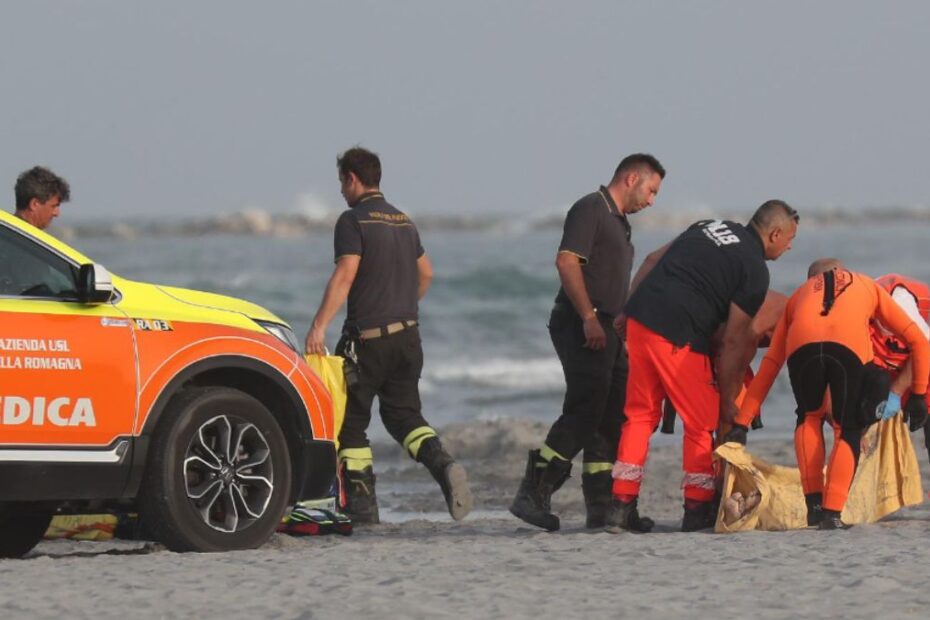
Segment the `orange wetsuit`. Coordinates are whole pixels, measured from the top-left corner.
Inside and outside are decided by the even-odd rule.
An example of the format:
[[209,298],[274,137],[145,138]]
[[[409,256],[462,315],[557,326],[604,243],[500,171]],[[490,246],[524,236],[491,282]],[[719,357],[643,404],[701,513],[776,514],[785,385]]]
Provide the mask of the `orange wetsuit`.
[[[771,345],[741,406],[736,422],[747,426],[757,413],[782,365],[787,361],[792,388],[798,405],[799,427],[803,426],[807,415],[820,413],[829,404],[834,422],[841,431],[831,454],[823,503],[825,509],[839,511],[843,509],[858,459],[859,442],[865,421],[860,411],[862,386],[866,364],[873,360],[869,322],[874,317],[903,340],[911,350],[914,370],[912,388],[914,393],[925,394],[930,373],[930,345],[919,328],[883,289],[866,275],[835,269],[808,279],[791,297],[773,335]],[[795,435],[810,436],[811,428],[799,428]],[[828,388],[831,402],[826,404],[824,394]]]

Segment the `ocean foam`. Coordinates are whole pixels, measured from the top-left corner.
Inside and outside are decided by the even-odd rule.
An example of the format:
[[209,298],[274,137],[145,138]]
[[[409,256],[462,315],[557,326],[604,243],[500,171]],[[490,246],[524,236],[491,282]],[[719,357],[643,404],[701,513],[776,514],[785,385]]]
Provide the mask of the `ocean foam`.
[[558,359],[553,354],[551,357],[531,359],[495,358],[484,360],[451,360],[432,364],[424,369],[424,378],[432,383],[449,383],[525,390],[530,389],[550,389],[554,386],[564,386],[564,379]]

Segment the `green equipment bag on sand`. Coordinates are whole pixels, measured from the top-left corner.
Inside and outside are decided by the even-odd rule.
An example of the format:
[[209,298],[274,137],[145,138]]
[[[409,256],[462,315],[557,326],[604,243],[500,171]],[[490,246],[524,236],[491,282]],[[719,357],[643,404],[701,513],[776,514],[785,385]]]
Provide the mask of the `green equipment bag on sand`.
[[[772,464],[752,456],[743,445],[731,442],[717,448],[714,457],[726,461],[721,506],[717,516],[715,532],[726,533],[759,529],[774,531],[807,528],[807,510],[798,469]],[[862,452],[846,505],[840,519],[847,524],[871,523],[906,506],[916,505],[924,501],[917,458],[903,417],[900,413],[893,418],[872,425],[864,434]],[[737,518],[725,512],[725,501],[738,492],[743,498],[758,497],[758,503],[749,507]]]

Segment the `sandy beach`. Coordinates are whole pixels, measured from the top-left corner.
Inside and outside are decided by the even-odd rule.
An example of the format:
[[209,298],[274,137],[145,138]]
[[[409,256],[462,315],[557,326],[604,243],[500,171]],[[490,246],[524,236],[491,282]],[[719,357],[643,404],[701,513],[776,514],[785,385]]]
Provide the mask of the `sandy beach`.
[[[680,534],[679,448],[666,445],[652,451],[641,507],[659,522],[655,533],[612,535],[584,530],[580,483],[576,474],[553,499],[564,529],[550,534],[526,526],[505,512],[522,471],[526,450],[541,440],[545,426],[528,420],[455,425],[445,430],[445,442],[468,468],[476,498],[476,511],[460,524],[450,520],[432,480],[391,445],[377,444],[378,489],[385,524],[357,529],[352,537],[292,538],[277,534],[260,550],[217,554],[176,554],[146,542],[43,542],[27,559],[0,561],[0,610],[8,617],[122,618],[129,612],[134,617],[315,618],[352,617],[580,617],[594,614],[636,618],[669,618],[719,614],[729,617],[777,618],[810,617],[925,617],[930,601],[925,575],[930,562],[930,504],[904,510],[878,523],[840,531],[755,532],[732,535]],[[794,463],[790,441],[750,438],[750,449],[773,462]],[[930,476],[922,444],[917,448],[926,487]]]

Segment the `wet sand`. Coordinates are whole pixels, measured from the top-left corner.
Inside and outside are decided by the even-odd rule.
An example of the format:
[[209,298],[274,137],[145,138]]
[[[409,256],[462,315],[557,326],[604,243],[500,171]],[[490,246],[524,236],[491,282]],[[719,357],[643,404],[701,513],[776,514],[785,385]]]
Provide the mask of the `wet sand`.
[[[652,451],[641,503],[643,511],[658,521],[655,533],[613,535],[585,530],[579,477],[577,473],[554,498],[554,508],[562,516],[563,530],[546,534],[515,519],[505,512],[524,468],[526,451],[540,442],[546,427],[534,422],[510,421],[449,427],[443,434],[449,449],[467,466],[476,498],[476,512],[457,524],[446,515],[440,493],[427,473],[391,445],[376,445],[379,496],[385,524],[358,528],[352,537],[292,538],[277,534],[260,550],[215,554],[173,554],[152,543],[121,541],[90,543],[47,541],[24,560],[0,560],[0,610],[9,617],[108,618],[190,617],[330,618],[335,617],[576,617],[597,614],[615,617],[674,618],[721,614],[725,617],[777,618],[812,617],[926,617],[930,602],[926,575],[930,560],[930,504],[908,509],[876,523],[843,531],[752,532],[733,535],[680,532],[680,448],[665,445]],[[750,449],[773,462],[794,463],[790,441],[751,438]],[[921,437],[918,453],[926,487],[930,474]]]

